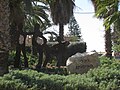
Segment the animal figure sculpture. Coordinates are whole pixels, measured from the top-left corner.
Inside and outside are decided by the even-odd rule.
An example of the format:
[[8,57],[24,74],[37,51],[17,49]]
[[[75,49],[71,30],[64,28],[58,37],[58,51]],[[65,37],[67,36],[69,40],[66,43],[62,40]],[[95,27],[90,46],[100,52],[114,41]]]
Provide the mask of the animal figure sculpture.
[[83,53],[87,51],[86,50],[87,47],[85,42],[81,43],[80,42],[74,43],[62,42],[64,43],[59,44],[58,42],[56,45],[56,43],[53,45],[48,45],[47,49],[48,47],[48,51],[45,52],[47,52],[46,57],[50,58],[49,59],[49,60],[45,60],[45,62],[44,66],[46,66],[46,64],[50,61],[51,61],[52,57],[56,57],[57,62],[57,66],[59,67],[62,66],[66,66],[66,62],[68,58],[75,54],[79,52],[79,53]]

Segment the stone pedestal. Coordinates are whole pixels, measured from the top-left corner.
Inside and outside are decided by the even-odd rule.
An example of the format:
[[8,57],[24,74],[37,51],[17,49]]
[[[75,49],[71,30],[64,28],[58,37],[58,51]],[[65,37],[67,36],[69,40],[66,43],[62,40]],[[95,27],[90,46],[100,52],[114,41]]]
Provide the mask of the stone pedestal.
[[93,68],[98,67],[100,63],[98,57],[98,53],[94,52],[86,52],[84,53],[78,53],[68,58],[67,63],[66,61],[66,65],[67,67],[69,72],[72,73],[76,73],[81,74],[85,73],[89,70]]

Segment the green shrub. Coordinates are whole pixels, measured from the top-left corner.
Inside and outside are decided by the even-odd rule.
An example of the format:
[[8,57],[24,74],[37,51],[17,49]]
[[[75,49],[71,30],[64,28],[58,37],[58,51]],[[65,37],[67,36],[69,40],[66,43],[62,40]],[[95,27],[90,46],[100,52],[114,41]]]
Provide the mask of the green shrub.
[[105,67],[115,69],[120,70],[120,60],[114,59],[116,58],[110,59],[106,57],[101,57],[99,58],[100,60],[101,67]]
[[86,75],[88,76],[86,77],[93,78],[94,82],[97,82],[98,86],[99,89],[102,90],[119,90],[120,88],[120,70],[115,69],[107,67],[101,67],[88,71],[88,73]]
[[[38,57],[35,56],[30,53],[27,53],[28,63],[30,68],[34,68],[38,61]],[[14,58],[16,53],[15,52],[14,50],[9,52],[8,64],[9,66],[13,66],[14,64],[15,58]],[[23,66],[24,62],[23,64],[24,60],[24,58],[22,54],[21,53],[21,58],[20,56],[21,62],[21,66]]]
[[14,64],[15,58],[14,60],[15,55],[15,51],[13,50],[9,52],[8,63],[9,66]]
[[[9,72],[11,73],[6,74],[2,77],[0,77],[0,90],[120,90],[120,61],[113,58],[114,59],[110,59],[105,57],[100,57],[100,63],[101,63],[99,67],[94,69],[92,69],[85,74],[79,75],[81,74],[76,74],[66,75],[66,76],[62,74],[63,75],[53,74],[47,74],[31,70],[14,70]],[[53,71],[56,69],[55,67]]]
[[98,86],[99,89],[102,90],[119,90],[120,88],[120,61],[113,58],[114,59],[110,59],[106,57],[100,57],[100,62],[101,64],[98,68],[94,69],[93,69],[87,72],[89,73],[85,74],[87,76],[85,77],[92,78],[93,82],[97,82]]
[[[85,77],[85,79],[83,76],[79,75],[70,75],[66,76],[56,75],[50,75],[42,73],[39,73],[35,71],[31,70],[20,70],[22,71],[16,70],[17,71],[12,71],[8,74],[4,75],[4,77],[1,77],[0,84],[0,86],[6,88],[1,90],[7,90],[8,87],[9,89],[10,90],[26,90],[24,89],[29,90],[97,90],[96,87],[97,89],[97,84],[90,79]],[[8,83],[9,81],[8,86],[5,84],[7,80]]]
[[[8,80],[4,78],[0,78],[0,90],[27,90],[27,86],[22,83],[16,82],[16,80]],[[9,77],[9,79],[10,79],[10,78]]]

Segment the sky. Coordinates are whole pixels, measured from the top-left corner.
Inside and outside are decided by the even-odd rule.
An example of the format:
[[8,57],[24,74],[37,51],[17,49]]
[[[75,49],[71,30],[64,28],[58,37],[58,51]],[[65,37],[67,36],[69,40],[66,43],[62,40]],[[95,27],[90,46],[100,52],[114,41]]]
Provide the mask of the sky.
[[[98,52],[102,52],[106,51],[104,49],[104,32],[103,21],[98,19],[95,17],[94,16],[94,8],[90,0],[75,0],[75,3],[76,7],[74,9],[74,15],[81,29],[81,34],[84,41],[85,42],[87,43],[87,52],[95,50]],[[47,29],[49,30],[53,29],[51,30],[58,32],[58,26],[52,26],[54,27]],[[66,35],[68,31],[68,26],[65,26],[64,30],[65,32]],[[89,12],[93,12],[91,13],[89,13]],[[87,12],[88,12],[87,14],[86,12]]]
[[94,18],[94,13],[86,14],[84,13],[89,12],[94,12],[94,8],[90,0],[75,0],[75,3],[77,7],[76,7],[74,12],[81,12],[79,13],[74,13],[74,15],[81,29],[82,37],[87,44],[87,51],[90,51],[95,50],[99,52],[103,52],[104,50],[104,32],[103,21],[98,19],[95,17]]

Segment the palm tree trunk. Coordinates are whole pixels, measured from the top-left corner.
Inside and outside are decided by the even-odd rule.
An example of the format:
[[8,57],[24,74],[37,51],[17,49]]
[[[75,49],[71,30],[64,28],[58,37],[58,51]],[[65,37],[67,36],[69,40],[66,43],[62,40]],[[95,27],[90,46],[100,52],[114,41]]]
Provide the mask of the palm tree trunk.
[[[112,58],[112,46],[111,33],[111,29],[110,28],[107,30],[105,30],[105,47],[106,55],[104,56],[111,58]],[[98,4],[97,4],[96,0],[91,0],[94,6],[95,12],[97,11]],[[106,18],[106,15],[103,15],[101,18],[105,19]],[[107,16],[110,16],[109,13]],[[105,26],[105,28],[106,28],[106,27]]]
[[59,35],[62,41],[64,40],[64,25],[63,24],[59,24]]
[[8,72],[8,67],[7,62],[8,58],[8,54],[10,46],[10,42],[9,38],[10,40],[9,31],[9,13],[10,15],[9,8],[9,0],[0,0],[0,75],[3,75]]
[[107,30],[105,30],[105,45],[106,57],[111,58],[112,58],[112,47],[111,34],[111,29],[110,28]]
[[0,51],[0,76],[5,75],[3,74],[8,73],[8,66],[7,62],[8,58],[8,53],[4,51]]

